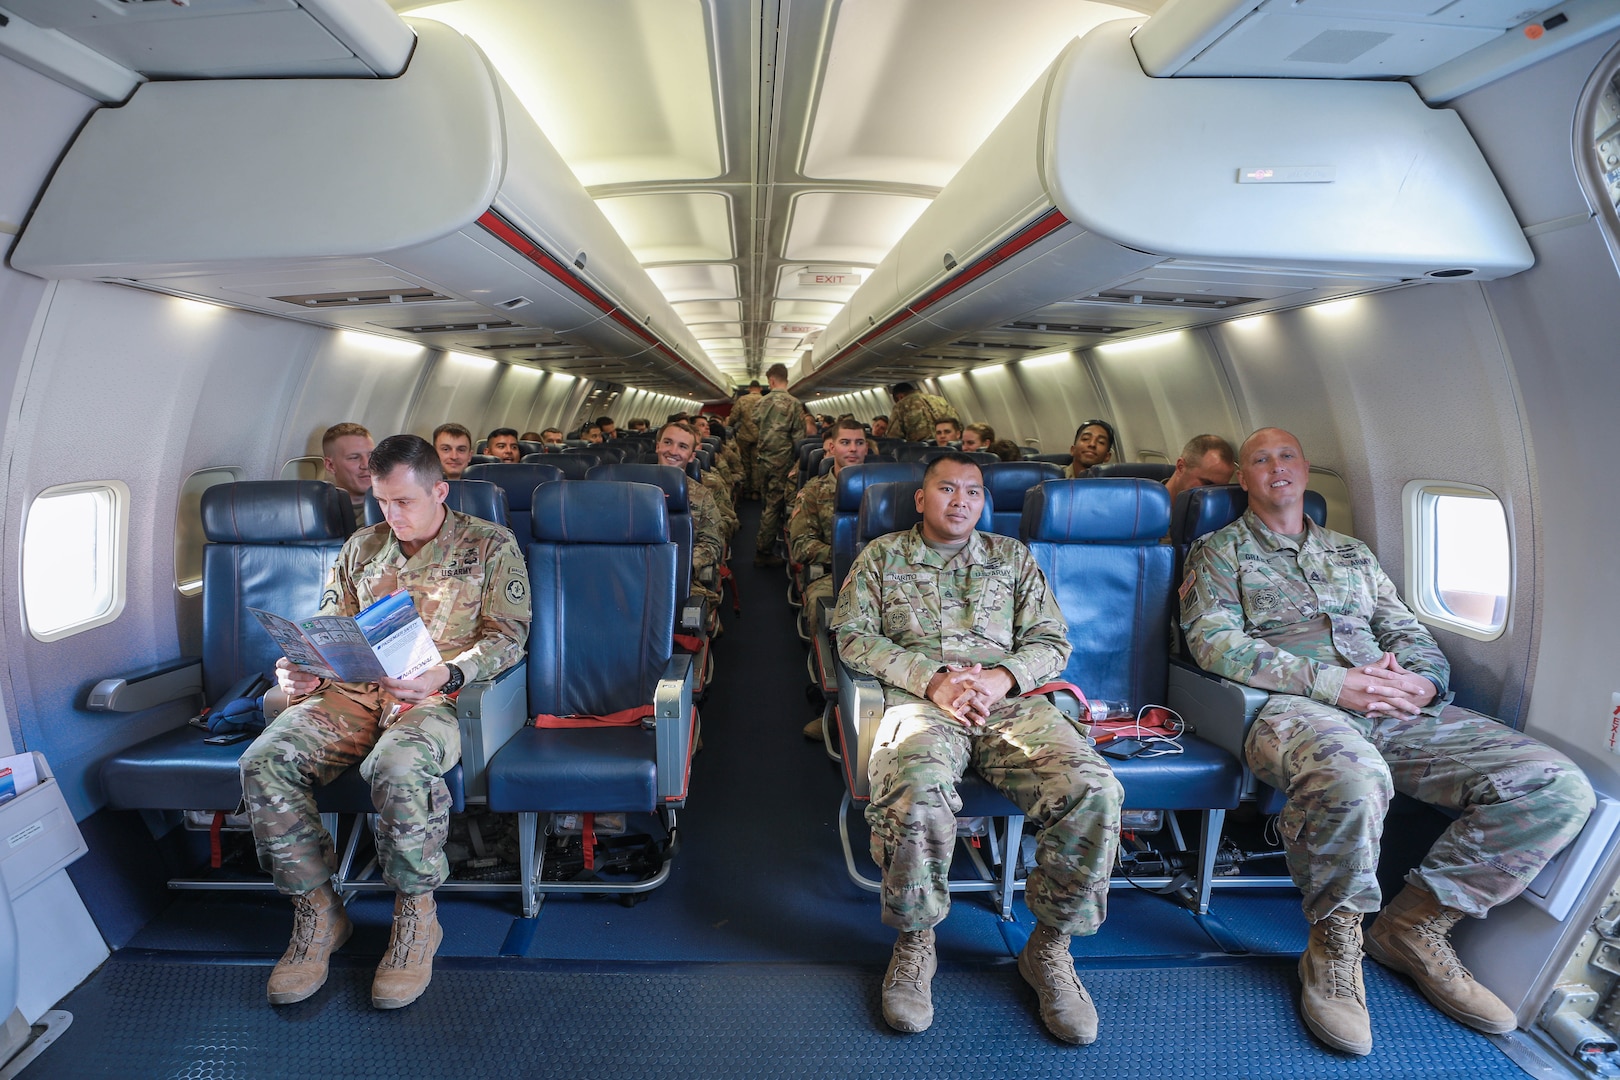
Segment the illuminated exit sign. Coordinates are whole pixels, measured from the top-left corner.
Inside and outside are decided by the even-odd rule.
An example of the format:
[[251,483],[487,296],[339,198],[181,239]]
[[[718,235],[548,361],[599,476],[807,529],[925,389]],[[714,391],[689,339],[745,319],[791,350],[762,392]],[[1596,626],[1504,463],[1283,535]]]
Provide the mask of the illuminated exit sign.
[[858,286],[862,280],[859,274],[851,271],[820,271],[809,270],[798,273],[798,283],[802,286],[836,286],[849,287]]

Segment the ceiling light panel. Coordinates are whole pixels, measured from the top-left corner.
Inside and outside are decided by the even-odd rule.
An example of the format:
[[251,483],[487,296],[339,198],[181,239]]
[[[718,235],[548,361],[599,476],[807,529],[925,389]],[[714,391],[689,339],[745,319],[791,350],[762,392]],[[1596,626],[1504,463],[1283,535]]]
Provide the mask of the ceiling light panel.
[[699,340],[740,338],[743,332],[741,322],[717,323],[689,324],[689,328],[694,337]]
[[671,303],[712,299],[733,299],[739,296],[737,269],[733,265],[674,265],[648,268],[647,272],[655,285]]
[[1069,41],[1102,22],[1142,15],[1119,6],[1082,0],[1020,0],[1015,19],[1003,7],[978,0],[845,0],[839,5],[803,159],[802,172],[809,177],[944,186],[1034,80]]
[[595,185],[719,177],[724,171],[704,4],[699,0],[458,0],[412,9],[409,14],[445,22],[475,40],[583,184]]
[[712,192],[634,195],[600,199],[596,203],[638,260],[643,263],[692,262],[732,259],[734,251],[731,234],[729,199],[724,195]]
[[927,207],[931,200],[917,197],[866,193],[830,192],[806,192],[794,199],[783,254],[787,260],[842,262],[876,266]]
[[735,322],[741,320],[741,304],[736,301],[697,301],[679,303],[672,305],[676,313],[681,319],[689,324],[718,321],[728,321]]
[[839,303],[808,301],[778,301],[772,304],[772,321],[780,323],[805,324],[816,326],[826,326],[844,306]]

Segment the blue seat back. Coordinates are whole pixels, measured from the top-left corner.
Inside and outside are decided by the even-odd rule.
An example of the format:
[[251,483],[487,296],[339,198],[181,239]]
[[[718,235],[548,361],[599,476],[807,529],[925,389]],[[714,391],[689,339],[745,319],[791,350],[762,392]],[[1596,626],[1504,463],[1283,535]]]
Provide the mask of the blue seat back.
[[856,537],[858,518],[867,484],[904,480],[921,480],[925,467],[921,462],[884,462],[852,466],[841,471],[836,482],[831,561],[834,590],[839,589],[857,552]]
[[1001,460],[994,454],[984,451],[965,451],[955,447],[926,444],[909,444],[921,447],[911,453],[911,459],[926,463],[948,454],[961,454],[982,466],[997,463]]
[[201,516],[207,544],[203,554],[203,620],[202,649],[205,699],[211,704],[246,675],[271,672],[282,652],[247,609],[258,607],[292,620],[316,615],[329,572],[349,532],[352,509],[348,495],[326,481],[239,481],[207,488],[201,499]]
[[[922,487],[922,481],[918,479],[877,483],[869,483],[864,491],[856,531],[857,552],[873,539],[886,534],[910,529],[922,520],[922,515],[916,508],[916,494]],[[993,510],[991,502],[987,496],[976,528],[978,531],[993,532]]]
[[568,445],[562,452],[565,456],[576,456],[588,460],[594,465],[598,465],[617,461],[617,457],[609,454],[602,445],[588,443],[581,446]]
[[[486,480],[470,479],[446,480],[450,487],[444,504],[450,509],[508,527],[508,512],[505,493],[499,486]],[[382,523],[384,518],[372,492],[368,491],[365,497],[365,525],[370,526]]]
[[510,529],[521,545],[526,542],[530,534],[530,510],[533,491],[539,484],[565,479],[562,470],[554,463],[525,463],[510,463],[484,464],[469,467],[464,474],[464,479],[486,481],[494,484],[503,492]]
[[519,440],[520,457],[525,455],[543,452],[545,445],[541,442],[530,440]]
[[1152,480],[1086,478],[1048,481],[1031,490],[1026,505],[1027,542],[1064,614],[1073,651],[1061,677],[1079,686],[1089,698],[1127,702],[1132,708],[1166,702],[1169,634],[1173,598],[1173,549],[1162,542],[1169,525],[1170,502],[1165,488]]
[[1150,462],[1119,462],[1117,463],[1105,463],[1090,467],[1085,473],[1086,477],[1101,478],[1133,478],[1153,480],[1162,482],[1174,474],[1175,468],[1174,464]]
[[540,454],[525,455],[522,464],[544,464],[556,468],[563,479],[572,480],[584,479],[586,474],[594,465],[594,459],[565,453],[558,451],[553,451]]
[[602,464],[590,470],[587,480],[648,484],[658,487],[666,497],[669,539],[676,544],[680,554],[680,562],[677,574],[677,588],[682,599],[690,595],[692,554],[694,542],[694,527],[690,511],[688,484],[698,482],[673,466],[658,464]]
[[[1247,494],[1238,484],[1195,487],[1179,494],[1173,502],[1169,535],[1176,553],[1175,574],[1179,583],[1186,556],[1192,543],[1200,537],[1224,527],[1241,517],[1247,507]],[[1304,496],[1304,512],[1312,520],[1325,528],[1327,511],[1325,498],[1318,492],[1307,490]]]
[[1067,452],[1059,453],[1040,453],[1029,456],[1026,460],[1050,463],[1058,465],[1060,471],[1072,464],[1072,455]]
[[999,534],[1016,538],[1020,536],[1020,525],[1026,494],[1032,488],[1048,480],[1062,479],[1062,469],[1050,463],[1028,461],[1006,462],[998,461],[982,467],[989,500],[993,503],[994,519],[993,531]]
[[534,495],[527,555],[532,604],[528,682],[530,713],[602,715],[649,703],[670,658],[675,621],[677,568],[681,557],[669,536],[665,492],[656,485],[588,480],[539,486]]

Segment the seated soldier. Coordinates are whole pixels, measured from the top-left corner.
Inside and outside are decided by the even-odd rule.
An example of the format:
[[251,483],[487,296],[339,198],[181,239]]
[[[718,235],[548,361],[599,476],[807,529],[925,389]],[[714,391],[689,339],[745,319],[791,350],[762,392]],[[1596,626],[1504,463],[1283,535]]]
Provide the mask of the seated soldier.
[[615,422],[611,416],[604,415],[596,419],[596,425],[602,436],[602,441],[610,441],[617,437],[617,430]]
[[954,417],[943,417],[934,424],[934,441],[936,446],[951,446],[959,442],[962,437],[962,427],[960,421]]
[[471,432],[465,427],[456,423],[445,423],[434,430],[432,440],[447,479],[460,479],[470,461],[472,450]]
[[[833,580],[831,574],[831,544],[838,472],[843,468],[864,463],[868,450],[864,427],[858,420],[847,419],[838,422],[827,444],[827,456],[834,462],[830,471],[809,481],[798,494],[787,528],[790,555],[793,561],[805,567],[807,582],[802,596],[807,626],[812,636],[819,632],[819,601],[833,599]],[[805,737],[820,742],[824,737],[822,717],[818,715],[803,728]]]
[[1094,419],[1083,422],[1077,429],[1074,442],[1070,450],[1072,462],[1064,471],[1064,476],[1071,479],[1083,476],[1087,469],[1110,460],[1115,442],[1115,435],[1112,426],[1104,420]]
[[541,430],[539,441],[545,446],[562,447],[565,443],[564,433],[559,429],[551,427]]
[[635,418],[628,422],[628,429],[633,432],[640,432],[647,431],[650,427],[650,421],[645,418]]
[[1042,1020],[1057,1038],[1085,1045],[1097,1037],[1097,1013],[1072,964],[1070,934],[1094,934],[1103,921],[1118,837],[1122,789],[1081,730],[1044,697],[1022,697],[1062,671],[1071,650],[1064,618],[1032,554],[1015,539],[975,531],[986,498],[980,467],[962,454],[947,454],[930,462],[917,501],[921,525],[874,540],[856,557],[832,618],[841,658],[851,669],[880,679],[886,702],[869,765],[871,853],[883,873],[882,919],[900,932],[881,992],[885,1021],[900,1031],[922,1031],[932,1020],[930,981],[936,966],[933,928],[949,911],[947,880],[956,837],[956,782],[970,765],[1020,807],[1039,830],[1025,896],[1038,924],[1018,958],[1019,973],[1038,992]]
[[1016,462],[1024,459],[1020,447],[1015,443],[1007,439],[993,441],[988,447],[988,451],[995,454],[999,460]]
[[385,522],[354,532],[340,552],[322,597],[319,615],[351,615],[402,588],[410,594],[443,660],[414,678],[355,684],[323,680],[282,658],[276,663],[280,688],[298,702],[274,720],[240,759],[242,786],[259,856],[280,890],[294,898],[295,918],[290,946],[270,975],[267,991],[271,1004],[289,1004],[311,997],[326,981],[330,954],[348,939],[353,926],[331,883],[333,841],[321,824],[312,790],[358,762],[378,814],[374,840],[382,876],[396,891],[392,937],[372,984],[373,1007],[389,1010],[410,1004],[427,988],[441,935],[433,893],[450,872],[444,849],[452,799],[442,777],[460,758],[460,735],[453,695],[467,682],[490,678],[522,659],[531,616],[525,564],[509,530],[444,507],[448,490],[435,448],[417,435],[396,435],[383,440],[370,455],[374,494]]
[[604,441],[603,433],[599,425],[593,423],[586,426],[581,433],[581,438],[590,443],[595,444],[602,444]]
[[[712,606],[720,603],[719,571],[725,556],[725,533],[722,515],[711,492],[701,484],[688,480],[687,488],[689,509],[693,524],[692,579],[693,592],[707,599]],[[659,431],[654,452],[662,464],[675,467],[685,474],[687,463],[694,459],[697,442],[696,430],[684,420],[668,423]]]
[[961,440],[961,450],[975,452],[995,452],[990,449],[992,444],[996,441],[994,430],[990,425],[983,423],[977,423],[968,425],[962,429]]
[[356,525],[364,522],[365,495],[371,489],[372,479],[369,464],[369,456],[373,449],[373,441],[368,429],[357,423],[345,422],[330,426],[322,435],[322,451],[325,467],[332,478],[333,484],[350,496]]
[[517,430],[512,428],[499,428],[492,431],[487,439],[484,453],[506,463],[518,463],[521,459],[522,453]]
[[1251,434],[1238,455],[1239,481],[1249,498],[1243,517],[1193,544],[1180,590],[1186,642],[1199,665],[1228,679],[1273,691],[1245,739],[1245,758],[1260,779],[1288,796],[1278,822],[1291,874],[1312,929],[1300,966],[1303,1020],[1311,1032],[1335,1049],[1364,1056],[1373,1046],[1362,980],[1363,916],[1381,907],[1377,868],[1384,818],[1395,790],[1459,814],[1367,931],[1366,950],[1379,962],[1410,977],[1440,1011],[1482,1032],[1505,1033],[1516,1028],[1515,1014],[1463,967],[1449,940],[1450,929],[1465,916],[1480,917],[1519,894],[1547,862],[1579,832],[1595,802],[1582,772],[1562,754],[1487,717],[1451,704],[1448,661],[1364,544],[1315,524],[1302,513],[1309,468],[1298,441],[1286,431],[1269,427]]
[[1175,464],[1175,472],[1163,482],[1172,503],[1181,492],[1197,487],[1230,484],[1235,465],[1235,456],[1230,443],[1220,436],[1211,434],[1201,434],[1188,441]]
[[889,416],[882,414],[873,417],[870,427],[870,435],[874,438],[882,438],[887,436],[889,424]]

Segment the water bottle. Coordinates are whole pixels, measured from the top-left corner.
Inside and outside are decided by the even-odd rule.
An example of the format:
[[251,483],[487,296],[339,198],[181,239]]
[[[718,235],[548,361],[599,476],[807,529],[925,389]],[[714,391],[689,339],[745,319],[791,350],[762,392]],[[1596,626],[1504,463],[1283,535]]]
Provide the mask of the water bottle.
[[1088,699],[1089,721],[1094,724],[1107,720],[1114,720],[1134,717],[1134,712],[1127,701],[1120,700]]

